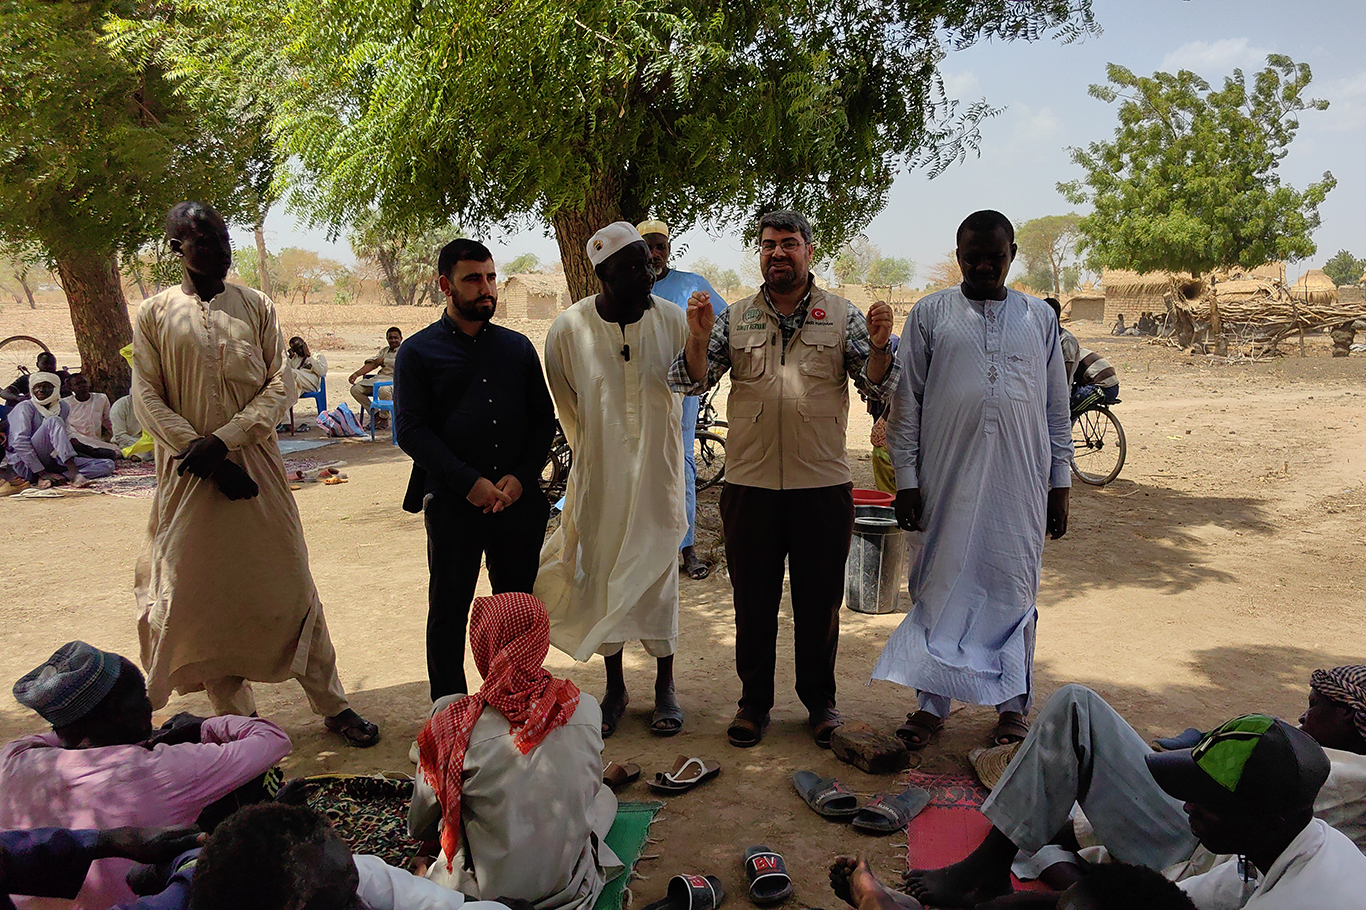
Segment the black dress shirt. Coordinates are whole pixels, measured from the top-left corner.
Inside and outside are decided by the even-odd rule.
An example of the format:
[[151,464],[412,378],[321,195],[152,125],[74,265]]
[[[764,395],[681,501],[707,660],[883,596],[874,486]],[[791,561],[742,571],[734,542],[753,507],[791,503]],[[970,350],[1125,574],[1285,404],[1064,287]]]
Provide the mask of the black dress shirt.
[[395,415],[398,443],[425,474],[424,492],[434,492],[445,489],[464,498],[481,476],[495,483],[511,473],[527,492],[537,488],[554,433],[554,408],[535,347],[525,335],[488,322],[471,338],[444,313],[441,319],[408,338],[399,349],[395,369]]

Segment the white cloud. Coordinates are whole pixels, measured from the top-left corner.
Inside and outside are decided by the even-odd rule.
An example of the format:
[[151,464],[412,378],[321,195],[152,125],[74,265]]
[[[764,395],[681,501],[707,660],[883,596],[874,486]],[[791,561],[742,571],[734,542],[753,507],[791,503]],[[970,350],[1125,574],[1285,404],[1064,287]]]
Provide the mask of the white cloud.
[[980,81],[973,71],[968,70],[963,72],[951,73],[944,73],[943,76],[946,92],[949,98],[970,103],[982,97],[983,93]]
[[1345,132],[1366,129],[1366,70],[1353,75],[1330,80],[1320,85],[1311,83],[1308,93],[1311,97],[1329,100],[1329,109],[1324,113],[1312,112],[1302,114],[1300,119],[1303,126],[1316,125],[1325,130],[1336,132]]
[[1247,38],[1224,38],[1213,42],[1195,41],[1183,45],[1165,55],[1159,67],[1161,71],[1173,73],[1183,69],[1191,71],[1214,83],[1220,82],[1222,76],[1230,74],[1234,68],[1259,69],[1263,66],[1270,49],[1252,46]]
[[1024,103],[1018,103],[1011,106],[1008,114],[1015,122],[1011,137],[1011,147],[1044,145],[1050,148],[1056,148],[1062,144],[1063,126],[1062,121],[1050,108],[1046,107],[1036,110]]

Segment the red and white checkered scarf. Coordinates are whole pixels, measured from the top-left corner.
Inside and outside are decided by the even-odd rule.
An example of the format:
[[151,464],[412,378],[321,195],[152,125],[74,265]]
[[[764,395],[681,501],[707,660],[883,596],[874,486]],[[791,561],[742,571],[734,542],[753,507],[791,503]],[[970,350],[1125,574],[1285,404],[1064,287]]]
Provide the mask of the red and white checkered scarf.
[[1354,711],[1353,720],[1355,727],[1366,738],[1366,665],[1350,665],[1335,668],[1331,670],[1314,670],[1311,676],[1311,687],[1327,698],[1340,704],[1348,706]]
[[507,593],[473,600],[469,634],[472,654],[483,679],[482,688],[436,713],[418,735],[420,770],[433,788],[441,806],[443,818],[441,841],[450,871],[460,843],[463,765],[471,733],[486,704],[495,707],[508,718],[515,744],[524,755],[539,745],[552,730],[567,723],[576,711],[581,691],[573,682],[554,678],[542,665],[549,648],[549,624],[544,604],[528,593]]

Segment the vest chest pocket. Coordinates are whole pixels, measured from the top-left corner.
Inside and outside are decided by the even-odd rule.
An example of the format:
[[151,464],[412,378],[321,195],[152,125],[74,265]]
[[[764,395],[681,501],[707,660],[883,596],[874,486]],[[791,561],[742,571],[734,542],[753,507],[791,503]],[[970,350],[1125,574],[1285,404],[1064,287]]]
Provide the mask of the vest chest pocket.
[[761,331],[750,331],[733,333],[730,340],[732,377],[737,380],[750,381],[761,378],[765,371],[768,352],[768,328]]
[[799,355],[798,372],[803,376],[822,379],[832,379],[841,376],[843,363],[843,352],[840,346],[840,332],[832,326],[805,327],[798,337],[800,343],[798,347]]

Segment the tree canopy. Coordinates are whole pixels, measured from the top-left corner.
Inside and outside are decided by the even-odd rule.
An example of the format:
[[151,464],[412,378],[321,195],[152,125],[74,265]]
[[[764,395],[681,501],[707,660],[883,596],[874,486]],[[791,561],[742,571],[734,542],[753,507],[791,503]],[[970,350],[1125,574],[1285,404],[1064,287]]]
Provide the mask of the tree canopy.
[[[833,249],[881,210],[895,173],[910,166],[938,173],[977,147],[979,123],[994,112],[983,100],[962,106],[947,96],[937,70],[946,49],[987,40],[1071,40],[1096,31],[1090,0],[941,0],[935,3],[826,0],[796,6],[777,0],[664,0],[646,5],[635,0],[428,0],[420,2],[332,0],[171,0],[176,9],[212,25],[213,41],[194,49],[199,58],[218,59],[211,78],[231,72],[265,101],[281,153],[297,164],[295,202],[314,218],[339,230],[374,207],[384,219],[457,221],[473,231],[532,222],[553,225],[570,287],[579,295],[595,282],[583,247],[593,230],[612,220],[663,216],[677,232],[698,224],[726,227],[751,224],[760,208],[796,207],[812,217],[822,247]],[[201,65],[185,59],[183,69],[207,82]]]
[[1079,247],[1092,267],[1201,274],[1222,267],[1254,268],[1269,261],[1296,260],[1315,253],[1312,234],[1319,224],[1318,207],[1336,183],[1330,172],[1301,191],[1283,183],[1277,170],[1298,130],[1301,111],[1326,109],[1329,102],[1305,96],[1313,75],[1309,66],[1282,55],[1269,55],[1266,67],[1249,82],[1237,68],[1218,90],[1189,70],[1141,77],[1114,63],[1107,66],[1108,85],[1092,85],[1090,95],[1109,104],[1118,101],[1118,123],[1113,140],[1071,150],[1073,159],[1085,171],[1083,178],[1058,186],[1069,202],[1093,205],[1093,211],[1081,219]]
[[384,220],[379,213],[372,210],[362,214],[349,237],[353,250],[362,261],[376,265],[380,274],[380,284],[389,294],[394,305],[412,306],[424,299],[439,306],[442,300],[437,283],[437,262],[440,249],[451,240],[464,236],[458,228],[443,225],[399,223]]
[[1049,215],[1029,220],[1016,227],[1016,240],[1026,273],[1026,282],[1033,288],[1057,296],[1075,287],[1079,271],[1072,262],[1081,216],[1073,212],[1062,215]]
[[1366,258],[1357,258],[1345,249],[1341,249],[1323,265],[1323,270],[1334,283],[1339,286],[1356,284],[1362,281],[1363,276],[1366,272]]

